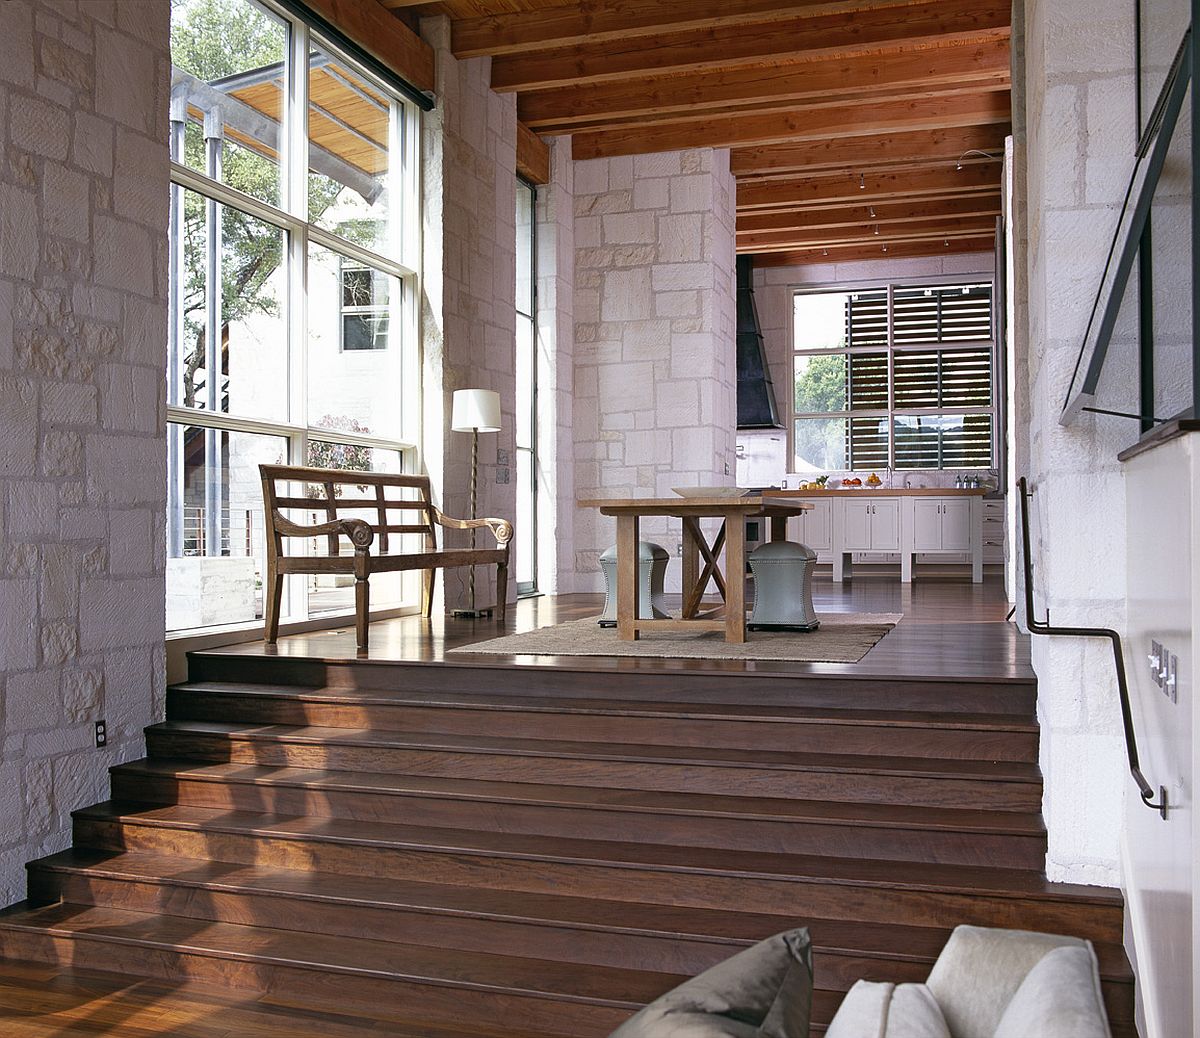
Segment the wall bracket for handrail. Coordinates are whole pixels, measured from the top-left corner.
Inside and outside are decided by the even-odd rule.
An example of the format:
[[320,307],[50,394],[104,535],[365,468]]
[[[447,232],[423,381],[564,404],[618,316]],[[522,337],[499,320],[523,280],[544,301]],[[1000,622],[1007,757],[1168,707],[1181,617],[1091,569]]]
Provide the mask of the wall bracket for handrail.
[[1120,634],[1112,629],[1050,625],[1047,612],[1047,621],[1043,622],[1035,618],[1032,583],[1031,540],[1029,523],[1028,500],[1032,493],[1024,476],[1018,478],[1022,532],[1024,590],[1026,622],[1031,634],[1041,636],[1059,636],[1105,638],[1111,642],[1118,687],[1127,758],[1130,773],[1139,789],[1142,802],[1157,811],[1165,821],[1168,811],[1168,795],[1165,787],[1159,785],[1156,803],[1154,789],[1141,770],[1133,722],[1127,678]]

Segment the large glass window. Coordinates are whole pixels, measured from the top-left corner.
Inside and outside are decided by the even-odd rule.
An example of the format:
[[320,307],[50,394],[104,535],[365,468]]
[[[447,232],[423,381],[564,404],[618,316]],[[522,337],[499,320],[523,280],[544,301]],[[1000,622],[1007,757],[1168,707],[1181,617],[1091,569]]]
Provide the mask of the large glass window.
[[853,290],[796,292],[793,310],[793,469],[798,472],[881,469],[984,468],[993,466],[994,440],[992,284],[976,282],[922,285],[897,284]]
[[537,338],[535,256],[535,188],[518,178],[516,196],[516,408],[515,431],[517,490],[515,560],[515,577],[519,594],[531,594],[537,591]]
[[[410,465],[416,436],[417,363],[415,346],[417,261],[405,222],[416,214],[415,109],[300,20],[268,0],[172,0],[170,335],[167,352],[169,481],[168,629],[177,630],[262,617],[262,500],[256,465],[267,462],[400,471]],[[351,607],[348,595],[332,578],[290,577],[283,613],[292,620]],[[399,604],[406,589],[397,581],[372,596],[379,605]]]

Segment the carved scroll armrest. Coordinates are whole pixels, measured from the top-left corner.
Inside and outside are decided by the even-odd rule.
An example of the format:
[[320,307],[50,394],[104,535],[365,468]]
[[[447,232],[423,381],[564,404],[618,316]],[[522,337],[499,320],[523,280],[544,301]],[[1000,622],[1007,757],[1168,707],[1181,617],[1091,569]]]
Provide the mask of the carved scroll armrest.
[[460,530],[482,529],[486,528],[491,530],[497,542],[498,547],[506,547],[513,537],[513,524],[507,520],[496,518],[460,519],[447,516],[439,510],[434,509],[434,518],[437,523],[446,528]]
[[273,514],[274,525],[279,534],[289,537],[303,537],[333,534],[343,534],[349,538],[357,553],[365,553],[374,540],[374,531],[370,524],[360,519],[351,518],[334,520],[324,523],[311,525],[297,524],[285,518],[279,510],[275,510]]

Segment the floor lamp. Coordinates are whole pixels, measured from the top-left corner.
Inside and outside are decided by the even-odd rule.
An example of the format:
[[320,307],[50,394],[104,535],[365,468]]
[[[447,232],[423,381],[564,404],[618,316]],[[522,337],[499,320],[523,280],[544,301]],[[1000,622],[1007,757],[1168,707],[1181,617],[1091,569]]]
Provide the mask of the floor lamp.
[[[477,519],[478,445],[479,432],[500,432],[500,398],[497,392],[478,389],[455,390],[453,396],[451,430],[457,432],[472,432],[472,442],[470,497],[470,519]],[[493,606],[477,608],[475,593],[475,566],[470,566],[469,571],[469,608],[452,610],[455,617],[476,618],[493,615]],[[476,532],[473,528],[470,532],[470,545],[472,549],[476,547]]]

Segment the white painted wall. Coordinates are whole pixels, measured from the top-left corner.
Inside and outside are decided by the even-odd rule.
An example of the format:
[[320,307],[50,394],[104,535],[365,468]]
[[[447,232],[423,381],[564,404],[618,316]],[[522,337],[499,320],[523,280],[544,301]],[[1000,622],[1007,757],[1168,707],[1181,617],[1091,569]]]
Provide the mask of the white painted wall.
[[[70,844],[70,811],[107,797],[109,765],[143,755],[142,727],[161,717],[164,697],[165,404],[168,34],[169,5],[152,0],[67,4],[30,0],[0,4],[0,841],[0,906],[25,895],[24,862]],[[95,749],[93,724],[106,719],[110,745]]]

